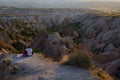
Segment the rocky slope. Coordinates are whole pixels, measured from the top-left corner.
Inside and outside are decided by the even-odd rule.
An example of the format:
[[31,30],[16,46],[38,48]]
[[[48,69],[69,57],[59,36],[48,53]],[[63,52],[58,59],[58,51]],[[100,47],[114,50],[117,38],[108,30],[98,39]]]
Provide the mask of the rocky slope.
[[[120,16],[111,16],[91,14],[85,14],[83,15],[79,15],[72,17],[66,18],[58,23],[55,24],[54,21],[57,21],[55,17],[54,19],[55,15],[53,18],[49,17],[48,18],[44,24],[48,24],[47,25],[46,31],[52,35],[47,35],[47,33],[46,32],[46,36],[41,35],[43,36],[36,37],[35,42],[38,41],[36,46],[35,47],[33,43],[33,48],[38,48],[42,50],[43,52],[47,53],[51,52],[51,56],[53,54],[60,53],[57,55],[64,54],[69,54],[69,53],[77,51],[76,49],[79,49],[78,46],[81,47],[83,46],[79,45],[81,46],[77,45],[83,43],[89,48],[86,49],[94,53],[94,60],[100,64],[103,68],[105,70],[111,74],[114,75],[112,74],[116,75],[120,73],[119,72],[118,70],[120,66],[117,61],[119,61],[120,55],[120,26]],[[63,41],[66,40],[68,40],[65,38],[68,38],[69,41]],[[45,43],[46,44],[41,44],[41,43]],[[63,39],[61,38],[64,38],[64,40]],[[42,40],[43,42],[40,41]],[[114,65],[114,69],[113,67]]]
[[[85,36],[86,41],[85,43],[89,46],[94,53],[95,54],[94,58],[96,62],[97,61],[105,70],[111,74],[119,74],[119,73],[117,69],[120,67],[120,66],[117,61],[119,61],[120,57],[120,51],[119,53],[120,47],[120,16],[96,16],[88,14],[89,15],[85,15],[85,17],[83,19],[80,17],[81,18],[80,23],[81,21],[84,25],[85,26],[81,27],[81,30],[85,32],[86,38]],[[105,65],[107,64],[109,63],[109,65]],[[116,73],[117,71],[118,73]]]
[[[56,59],[54,60],[61,60],[61,59],[64,54],[75,53],[82,50],[84,52],[88,54],[88,53],[93,55],[95,61],[105,70],[111,74],[120,77],[119,74],[120,74],[119,69],[120,65],[118,64],[120,57],[120,16],[113,14],[115,15],[109,14],[111,15],[105,14],[101,14],[97,11],[95,14],[88,10],[68,10],[70,9],[64,10],[59,9],[55,10],[55,9],[51,10],[47,9],[43,10],[43,9],[32,10],[27,9],[30,13],[28,14],[25,9],[19,9],[21,10],[15,8],[11,14],[12,15],[8,15],[6,11],[6,8],[2,8],[0,16],[1,21],[0,22],[0,40],[6,44],[0,44],[0,47],[3,48],[10,50],[22,50],[24,45],[31,44],[32,48],[40,51],[44,52],[47,57],[52,57]],[[11,9],[7,8],[8,12],[11,12]],[[5,14],[2,13],[5,12]],[[19,45],[20,47],[17,46]]]

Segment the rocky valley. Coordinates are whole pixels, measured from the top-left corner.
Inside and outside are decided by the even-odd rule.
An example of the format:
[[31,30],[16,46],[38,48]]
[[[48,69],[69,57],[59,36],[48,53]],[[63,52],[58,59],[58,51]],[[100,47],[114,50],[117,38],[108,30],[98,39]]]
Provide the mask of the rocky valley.
[[120,79],[120,13],[104,13],[99,11],[86,9],[42,9],[18,8],[10,7],[12,8],[5,7],[1,7],[0,10],[0,54],[5,53],[20,53],[23,49],[25,45],[31,45],[32,48],[36,51],[42,52],[47,57],[51,57],[55,59],[53,60],[59,61],[63,59],[61,58],[65,55],[69,55],[71,53],[78,53],[79,51],[84,52],[84,54],[90,55],[92,57],[95,64],[100,67],[108,73],[113,76],[117,76],[118,80]]

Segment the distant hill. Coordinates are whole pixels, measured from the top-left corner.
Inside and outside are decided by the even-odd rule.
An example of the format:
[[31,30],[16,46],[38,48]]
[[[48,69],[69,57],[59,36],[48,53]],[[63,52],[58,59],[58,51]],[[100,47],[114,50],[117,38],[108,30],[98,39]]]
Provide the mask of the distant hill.
[[38,0],[32,1],[33,0],[19,1],[13,0],[9,1],[1,0],[0,5],[1,6],[15,7],[26,8],[27,7],[28,8],[32,7],[30,8],[86,8],[90,9],[91,8],[95,8],[104,10],[111,9],[114,11],[115,10],[119,10],[120,6],[120,2],[107,2],[109,1],[105,2],[99,2],[95,1],[97,2],[91,2],[93,1],[89,2],[85,1],[87,2],[75,1],[66,1],[68,0],[62,1],[54,0],[50,1],[52,0],[42,1]]

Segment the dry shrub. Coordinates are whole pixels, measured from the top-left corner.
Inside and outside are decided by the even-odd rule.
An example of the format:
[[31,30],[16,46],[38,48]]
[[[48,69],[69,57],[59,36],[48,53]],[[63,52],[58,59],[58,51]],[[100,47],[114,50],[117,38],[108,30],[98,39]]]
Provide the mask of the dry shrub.
[[67,64],[68,64],[80,67],[87,68],[91,68],[93,66],[92,57],[88,55],[83,53],[84,52],[78,52],[80,53],[69,54],[69,58],[68,61],[64,62]]

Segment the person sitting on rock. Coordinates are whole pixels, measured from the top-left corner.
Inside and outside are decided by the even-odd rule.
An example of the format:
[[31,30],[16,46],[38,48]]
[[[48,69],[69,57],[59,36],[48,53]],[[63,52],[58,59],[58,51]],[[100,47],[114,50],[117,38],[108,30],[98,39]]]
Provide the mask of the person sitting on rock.
[[26,47],[22,54],[17,55],[17,57],[23,57],[32,56],[33,54],[33,52],[32,47],[31,49],[29,45],[28,47]]
[[24,50],[27,52],[27,56],[32,56],[33,55],[33,51],[31,47],[29,46]]
[[26,48],[23,52],[22,56],[27,56],[27,51]]

